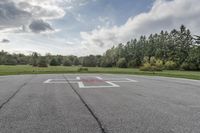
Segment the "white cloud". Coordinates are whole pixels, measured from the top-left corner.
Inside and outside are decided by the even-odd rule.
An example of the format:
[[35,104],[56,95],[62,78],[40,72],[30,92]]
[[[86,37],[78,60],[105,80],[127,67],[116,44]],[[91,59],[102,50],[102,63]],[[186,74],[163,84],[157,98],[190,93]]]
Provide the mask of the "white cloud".
[[[99,16],[98,19],[103,25],[105,27],[109,27],[113,25],[114,24],[113,20],[109,17],[103,16]],[[99,28],[102,26],[98,27]]]
[[182,24],[186,25],[194,34],[200,33],[200,1],[198,0],[156,0],[152,7],[150,11],[145,13],[142,13],[132,18],[129,18],[125,24],[120,26],[114,26],[111,28],[104,27],[95,29],[93,31],[87,32],[81,32],[82,44],[86,45],[87,48],[90,49],[91,53],[96,54],[101,53],[107,49],[119,43],[123,43],[126,42],[132,38],[137,37],[141,35],[148,35],[152,33],[160,32],[160,30],[170,30],[174,28],[177,28]]
[[[44,23],[40,26],[40,27],[45,25],[43,24],[46,23],[46,24],[54,20],[62,18],[65,16],[66,12],[78,6],[82,6],[86,4],[87,2],[92,0],[1,0],[0,3],[0,32],[9,31],[7,30],[12,31],[16,33],[17,32],[24,32],[20,29],[23,27],[30,27],[29,25],[35,21],[39,20],[43,20]],[[82,16],[78,15],[77,18],[78,20],[82,19],[80,17]],[[30,30],[26,28],[22,28],[25,29],[23,30],[30,31]],[[19,29],[20,31],[16,31],[16,29]]]
[[21,9],[27,12],[30,12],[34,18],[46,20],[57,19],[62,18],[65,14],[65,12],[63,8],[59,6],[59,3],[62,1],[56,0],[29,0],[31,1],[23,0],[14,0],[14,1],[20,9]]

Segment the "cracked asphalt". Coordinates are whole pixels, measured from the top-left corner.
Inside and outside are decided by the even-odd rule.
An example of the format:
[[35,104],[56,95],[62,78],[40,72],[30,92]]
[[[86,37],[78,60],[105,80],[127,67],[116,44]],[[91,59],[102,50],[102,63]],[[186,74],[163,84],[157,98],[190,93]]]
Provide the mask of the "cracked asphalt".
[[[200,81],[194,80],[159,77],[124,75],[100,74],[50,74],[48,75],[30,75],[8,76],[0,76],[0,133],[200,133]],[[126,78],[139,82],[119,82],[115,83],[120,87],[103,87],[107,83],[103,83],[102,89],[100,86],[102,82],[91,82],[92,87],[81,88],[78,83],[70,83],[69,79],[77,79],[77,77],[83,78],[89,81],[97,81],[89,79],[99,77],[103,79]],[[43,83],[49,79],[64,79],[62,83]],[[88,82],[84,84],[90,85]],[[96,83],[97,87],[95,88]]]

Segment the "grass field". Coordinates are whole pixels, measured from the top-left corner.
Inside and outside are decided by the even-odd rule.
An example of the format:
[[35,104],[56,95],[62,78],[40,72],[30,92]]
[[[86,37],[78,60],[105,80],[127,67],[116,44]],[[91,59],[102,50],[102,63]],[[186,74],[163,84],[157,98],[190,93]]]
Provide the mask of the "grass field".
[[59,66],[53,67],[51,66],[47,68],[42,68],[34,67],[26,65],[11,66],[7,66],[1,65],[0,68],[0,75],[10,75],[29,74],[45,74],[64,73],[103,73],[122,74],[128,74],[141,75],[158,76],[175,77],[182,78],[195,79],[200,80],[200,71],[176,71],[178,70],[168,71],[168,70],[160,72],[156,72],[140,71],[139,69],[127,68],[126,69],[122,68],[104,68],[94,67],[88,68],[88,71],[78,72],[79,67],[69,67]]

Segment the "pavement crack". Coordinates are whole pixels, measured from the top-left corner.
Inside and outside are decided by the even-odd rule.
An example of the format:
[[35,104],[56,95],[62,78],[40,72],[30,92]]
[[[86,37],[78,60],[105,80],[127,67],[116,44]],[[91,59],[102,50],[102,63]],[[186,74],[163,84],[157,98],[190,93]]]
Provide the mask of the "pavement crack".
[[77,89],[75,89],[71,83],[69,81],[67,77],[63,75],[63,76],[67,82],[76,94],[87,109],[96,121],[102,133],[107,133],[107,130],[106,132],[105,128],[100,120],[93,110],[90,106],[91,105],[87,104],[86,100],[84,100],[84,99],[80,94]]
[[19,91],[25,86],[29,83],[27,82],[30,82],[33,78],[34,77],[31,78],[20,86],[7,100],[0,105],[0,110],[13,98],[14,98]]

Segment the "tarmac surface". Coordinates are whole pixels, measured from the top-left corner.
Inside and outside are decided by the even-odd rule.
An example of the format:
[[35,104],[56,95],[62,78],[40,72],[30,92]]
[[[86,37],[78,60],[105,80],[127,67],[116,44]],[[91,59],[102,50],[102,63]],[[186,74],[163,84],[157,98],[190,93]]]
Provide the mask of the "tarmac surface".
[[48,75],[30,75],[8,76],[0,76],[0,133],[200,133],[200,81],[196,80],[181,79],[161,77],[140,76],[128,75],[96,74],[50,74]]

